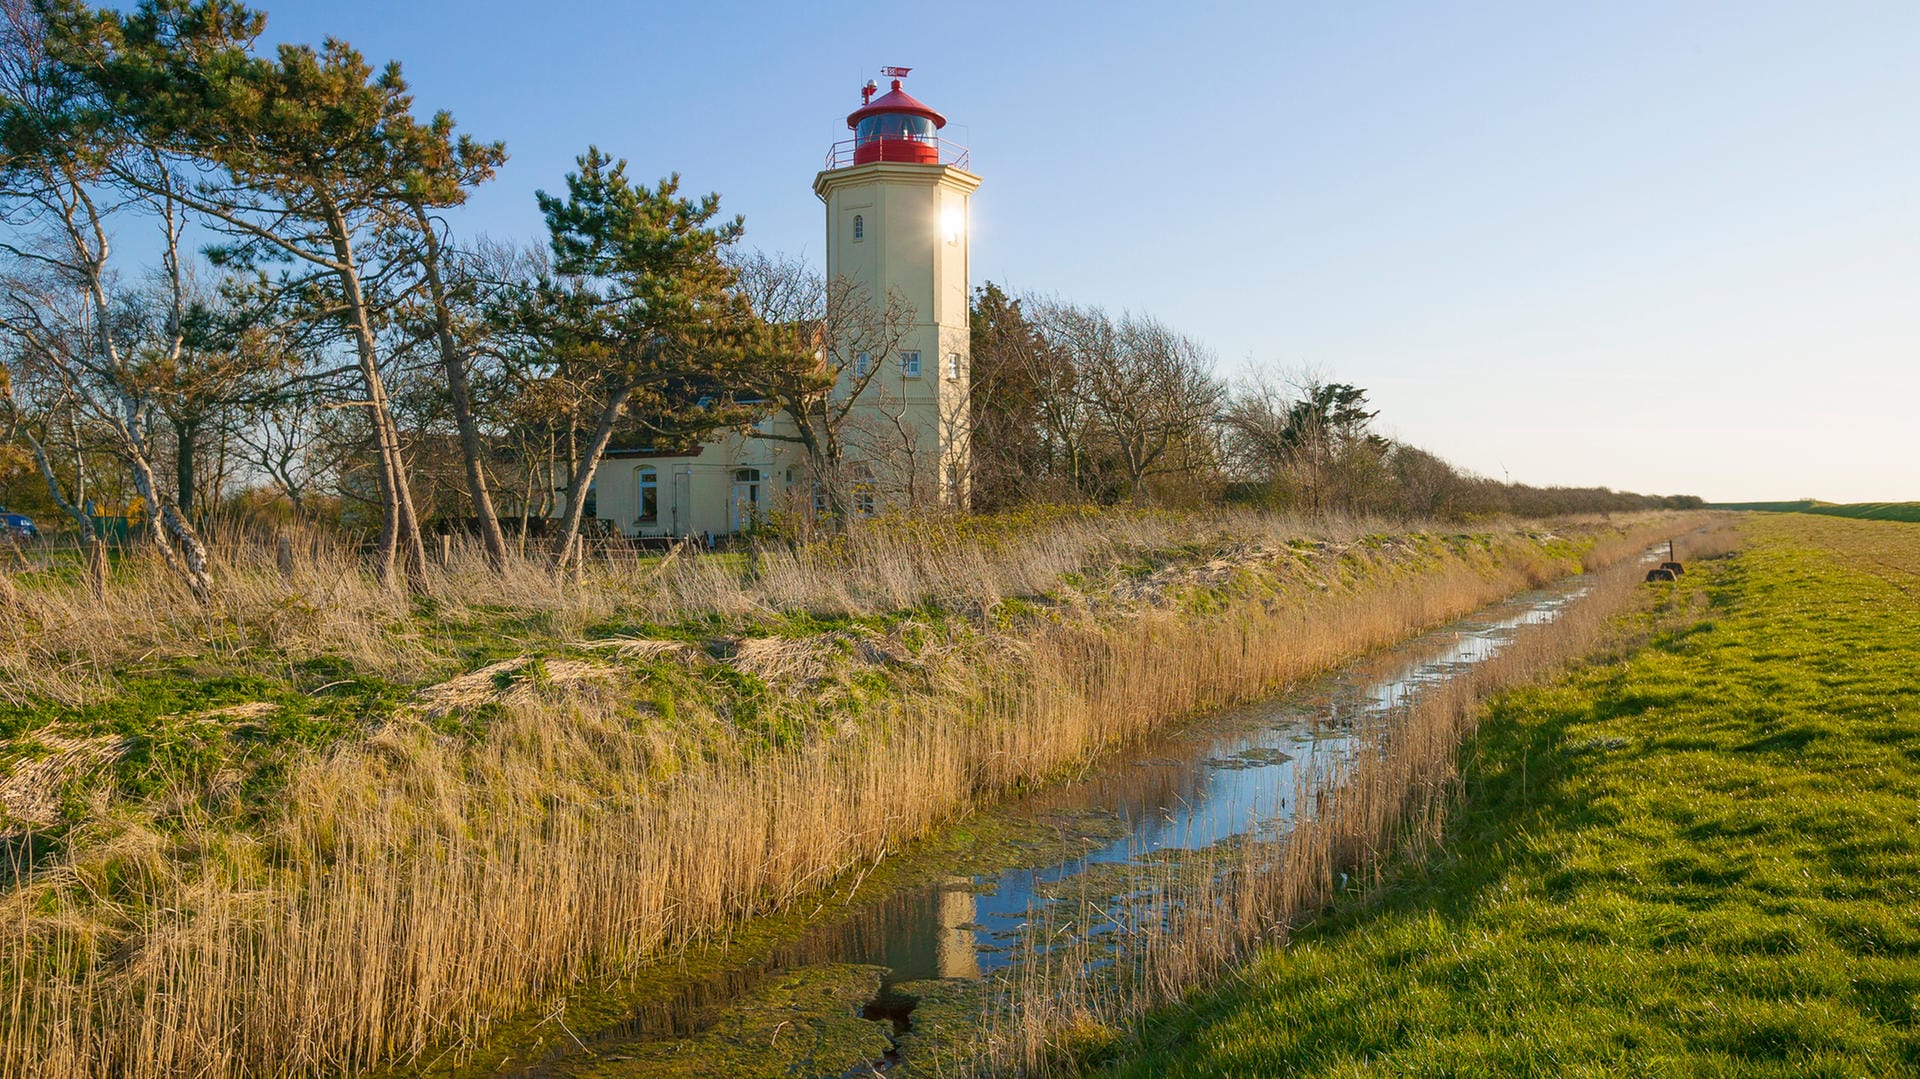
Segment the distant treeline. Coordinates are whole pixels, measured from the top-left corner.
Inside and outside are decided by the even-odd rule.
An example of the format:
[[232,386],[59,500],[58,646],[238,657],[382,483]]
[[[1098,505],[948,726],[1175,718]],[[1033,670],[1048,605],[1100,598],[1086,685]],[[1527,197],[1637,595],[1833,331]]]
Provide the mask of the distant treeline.
[[1792,501],[1711,503],[1710,508],[1734,510],[1771,512],[1800,512],[1863,519],[1920,522],[1920,502],[1872,502],[1839,504],[1803,499]]

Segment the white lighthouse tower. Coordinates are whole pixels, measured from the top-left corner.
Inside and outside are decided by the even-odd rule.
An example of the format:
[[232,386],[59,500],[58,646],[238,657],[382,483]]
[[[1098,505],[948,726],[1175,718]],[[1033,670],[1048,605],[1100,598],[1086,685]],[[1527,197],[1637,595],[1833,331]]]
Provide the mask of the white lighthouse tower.
[[912,308],[911,323],[889,355],[860,357],[855,363],[876,365],[856,407],[893,430],[907,451],[871,466],[913,472],[886,484],[933,496],[953,508],[966,506],[971,431],[968,416],[969,354],[969,200],[982,180],[968,170],[968,151],[939,138],[946,118],[901,89],[906,68],[886,68],[892,87],[877,98],[873,82],[863,88],[863,105],[846,118],[854,137],[836,144],[812,186],[826,207],[826,275],[851,287],[845,290],[883,308],[892,296]]

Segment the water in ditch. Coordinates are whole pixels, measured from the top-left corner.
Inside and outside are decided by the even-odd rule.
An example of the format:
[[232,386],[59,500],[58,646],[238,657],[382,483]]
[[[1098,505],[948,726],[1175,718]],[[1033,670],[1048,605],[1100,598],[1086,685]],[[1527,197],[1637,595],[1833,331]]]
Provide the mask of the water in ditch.
[[649,973],[646,984],[534,1024],[495,1065],[475,1059],[478,1074],[541,1076],[817,1075],[932,1074],[936,1058],[964,1052],[968,1025],[979,1020],[979,985],[1031,953],[1035,914],[1064,891],[1109,896],[1111,917],[1074,933],[1125,935],[1129,873],[1115,871],[1205,850],[1254,834],[1282,834],[1296,805],[1296,784],[1355,750],[1357,732],[1497,653],[1528,625],[1551,622],[1587,589],[1577,577],[1500,603],[1391,647],[1275,698],[1197,720],[1148,743],[1098,758],[1084,773],[974,815],[888,862],[814,910],[798,912]]

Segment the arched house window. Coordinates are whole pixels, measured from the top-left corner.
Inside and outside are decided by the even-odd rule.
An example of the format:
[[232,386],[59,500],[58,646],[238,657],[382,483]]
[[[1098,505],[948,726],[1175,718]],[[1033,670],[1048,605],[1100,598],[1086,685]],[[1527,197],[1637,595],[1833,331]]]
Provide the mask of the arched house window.
[[659,514],[659,496],[657,471],[651,467],[642,467],[636,472],[637,490],[637,512],[636,523],[644,525],[657,523]]
[[855,242],[864,240],[864,219],[862,214],[856,213],[853,218],[852,229],[852,237]]

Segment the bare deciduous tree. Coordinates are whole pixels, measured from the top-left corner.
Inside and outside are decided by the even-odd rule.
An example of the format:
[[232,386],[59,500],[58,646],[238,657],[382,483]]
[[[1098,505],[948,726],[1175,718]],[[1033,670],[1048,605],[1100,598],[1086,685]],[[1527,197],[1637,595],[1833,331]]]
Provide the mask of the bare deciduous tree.
[[1223,403],[1224,389],[1213,373],[1214,359],[1204,346],[1150,318],[1125,314],[1117,321],[1099,309],[1030,300],[1039,339],[1030,371],[1042,425],[1063,454],[1068,477],[1086,494],[1115,493],[1136,501],[1148,497],[1148,478],[1171,471],[1188,471],[1195,466],[1197,446],[1209,440],[1210,427]]
[[1309,370],[1281,378],[1262,372],[1241,383],[1222,416],[1229,452],[1241,473],[1271,485],[1282,498],[1314,514],[1342,505],[1348,509],[1365,492],[1360,489],[1377,483],[1387,443],[1368,431],[1375,412],[1366,409],[1365,391],[1352,385],[1331,382]]
[[799,260],[754,254],[737,261],[738,287],[758,318],[749,346],[752,393],[791,422],[793,432],[767,432],[759,436],[801,445],[807,459],[807,466],[834,522],[845,522],[855,508],[854,489],[877,479],[872,462],[858,475],[850,468],[851,452],[893,440],[884,432],[870,432],[860,424],[858,407],[878,402],[881,372],[914,322],[914,308],[895,292],[877,299],[862,285],[843,277],[828,281]]
[[[148,148],[122,137],[72,94],[68,81],[50,76],[45,27],[37,9],[11,2],[1,11],[0,84],[8,105],[0,133],[0,215],[10,232],[0,243],[0,331],[11,339],[10,353],[23,382],[37,383],[69,409],[69,420],[97,425],[128,470],[140,496],[151,510],[154,540],[164,557],[196,594],[205,595],[211,583],[207,546],[182,509],[158,481],[151,427],[160,401],[190,363],[188,273],[180,246],[186,224],[178,177]],[[125,223],[145,223],[159,234],[162,264],[146,290],[124,289],[112,262],[114,234]],[[92,535],[83,505],[64,506]],[[33,443],[45,476],[54,474],[41,443]],[[137,170],[146,178],[138,185],[123,178]]]

